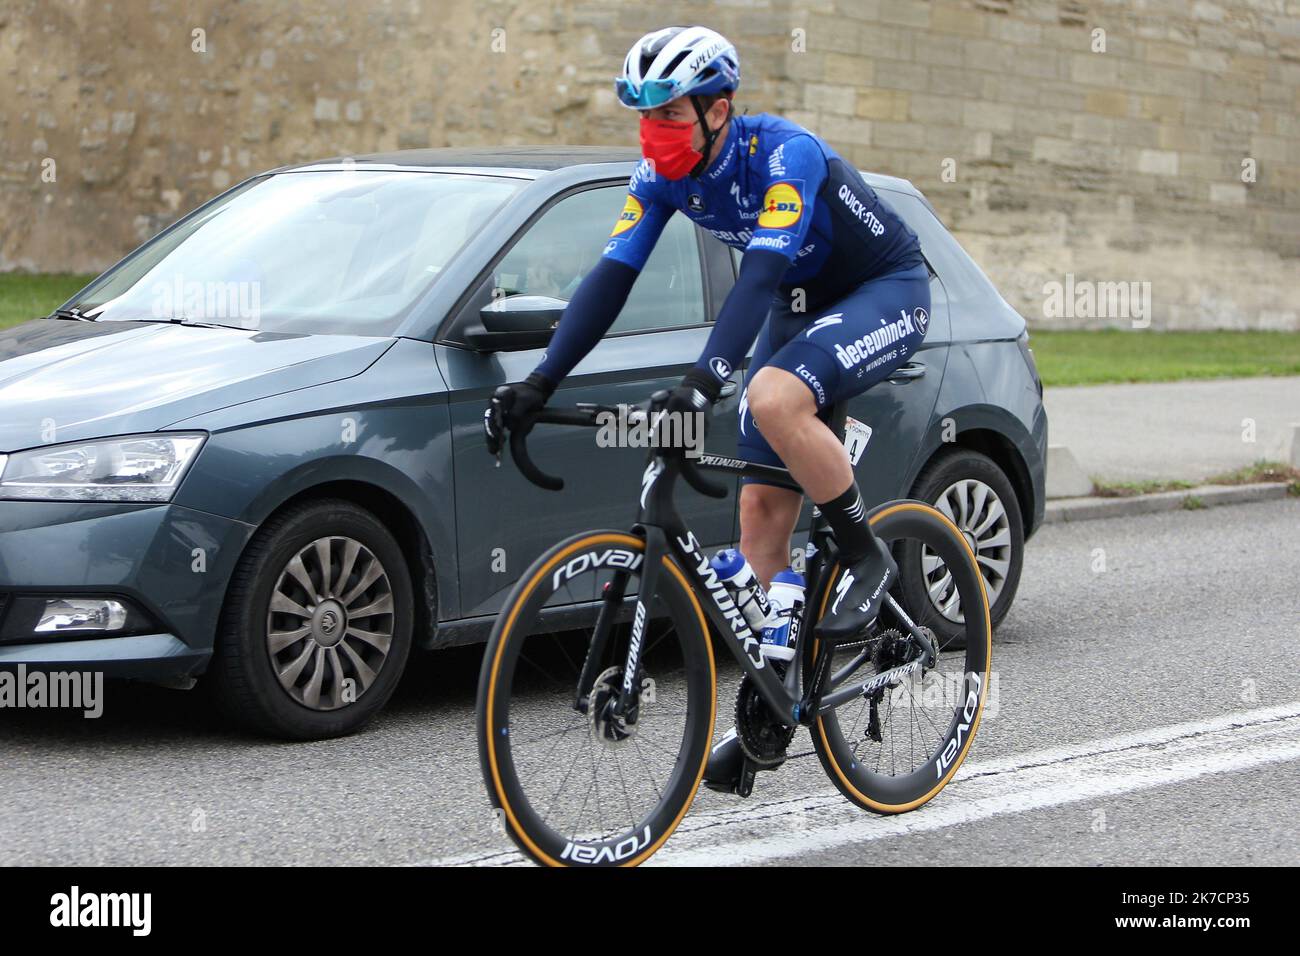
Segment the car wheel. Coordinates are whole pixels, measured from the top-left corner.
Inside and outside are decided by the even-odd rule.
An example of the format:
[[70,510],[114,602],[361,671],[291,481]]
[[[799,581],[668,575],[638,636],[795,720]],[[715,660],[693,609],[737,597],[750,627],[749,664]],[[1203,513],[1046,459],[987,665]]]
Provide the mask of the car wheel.
[[[984,579],[992,625],[996,628],[1011,608],[1017,590],[1023,561],[1024,529],[1018,498],[1008,478],[993,460],[976,451],[954,447],[940,453],[925,466],[913,487],[912,497],[934,505],[954,522],[972,548]],[[898,557],[902,590],[908,607],[924,619],[920,622],[936,630],[946,650],[964,647],[964,610],[943,562],[920,542],[908,542]]]
[[218,705],[229,716],[250,729],[273,736],[300,740],[329,738],[357,731],[383,707],[395,688],[410,653],[413,623],[413,591],[402,551],[390,532],[371,514],[347,501],[330,499],[296,505],[271,518],[251,540],[234,575],[222,613],[210,672]]

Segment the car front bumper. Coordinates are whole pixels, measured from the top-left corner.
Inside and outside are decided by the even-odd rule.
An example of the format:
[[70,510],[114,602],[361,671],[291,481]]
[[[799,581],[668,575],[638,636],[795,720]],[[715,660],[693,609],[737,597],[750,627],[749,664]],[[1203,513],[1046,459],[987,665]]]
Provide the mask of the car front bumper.
[[[219,614],[231,573],[254,528],[241,522],[178,505],[141,505],[71,502],[0,501],[0,597],[8,598],[0,615],[0,667],[22,664],[43,669],[91,669],[116,677],[163,680],[200,674],[210,658]],[[97,637],[79,633],[46,637],[14,630],[15,604],[23,598],[104,596],[124,599],[144,616],[128,634]]]

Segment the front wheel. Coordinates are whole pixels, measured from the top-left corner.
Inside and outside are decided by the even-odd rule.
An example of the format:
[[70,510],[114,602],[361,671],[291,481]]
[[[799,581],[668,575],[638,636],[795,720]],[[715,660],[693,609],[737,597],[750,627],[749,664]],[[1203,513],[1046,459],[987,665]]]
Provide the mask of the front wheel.
[[[868,519],[877,536],[894,546],[922,545],[945,561],[966,611],[959,639],[922,627],[937,649],[934,665],[850,699],[819,715],[812,728],[813,746],[828,776],[848,799],[864,809],[884,814],[900,813],[919,807],[934,797],[951,779],[966,756],[979,724],[989,687],[992,629],[984,581],[969,545],[959,529],[936,508],[916,500],[888,502],[874,509]],[[872,631],[862,639],[834,646],[823,700],[838,689],[863,685],[877,674],[906,665],[919,656],[905,624],[887,603]],[[832,585],[841,568],[834,564],[813,599],[816,620],[825,614]],[[922,623],[918,608],[910,607],[901,586],[890,592],[913,622]],[[809,642],[809,660],[823,650],[815,638]]]
[[[639,600],[646,545],[640,536],[616,531],[592,531],[565,540],[540,556],[518,581],[499,614],[485,652],[477,703],[478,743],[482,773],[498,821],[521,851],[537,862],[553,866],[636,865],[654,853],[675,829],[695,797],[707,759],[715,719],[716,673],[704,615],[680,567],[668,556],[663,556],[653,597],[642,610]],[[582,605],[602,608],[607,625],[557,632],[557,624],[542,615],[543,608]],[[623,671],[632,641],[641,642],[641,667],[629,681]],[[584,671],[593,678],[587,687],[579,688]]]

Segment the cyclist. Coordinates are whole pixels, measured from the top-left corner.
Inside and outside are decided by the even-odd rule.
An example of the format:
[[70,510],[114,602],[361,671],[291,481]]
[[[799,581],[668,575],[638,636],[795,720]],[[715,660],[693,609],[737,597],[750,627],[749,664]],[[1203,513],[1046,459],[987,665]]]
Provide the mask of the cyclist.
[[[828,520],[844,567],[818,635],[832,641],[851,637],[871,625],[898,571],[887,547],[873,535],[846,450],[825,421],[831,406],[880,382],[907,360],[924,338],[930,305],[929,278],[916,235],[832,148],[806,129],[774,115],[735,116],[732,97],[740,81],[737,51],[723,36],[703,26],[673,26],[646,34],[629,50],[615,88],[621,104],[639,111],[643,160],[630,180],[628,197],[599,261],[576,288],[540,365],[522,382],[511,385],[515,401],[504,417],[490,405],[484,420],[492,442],[542,408],[560,382],[607,331],[622,307],[668,218],[677,210],[744,254],[737,279],[719,312],[700,358],[671,392],[668,412],[703,412],[758,338],[740,401],[739,455],[787,468]],[[748,479],[740,494],[741,548],[765,587],[786,564],[803,496],[788,489]],[[715,748],[704,779],[723,788],[740,770],[739,749],[730,733],[725,747]]]

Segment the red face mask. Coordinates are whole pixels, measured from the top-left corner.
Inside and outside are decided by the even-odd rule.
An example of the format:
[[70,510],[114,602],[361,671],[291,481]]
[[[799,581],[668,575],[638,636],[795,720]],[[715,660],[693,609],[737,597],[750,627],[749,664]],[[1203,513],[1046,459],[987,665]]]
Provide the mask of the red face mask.
[[653,120],[642,116],[640,123],[640,139],[643,156],[654,165],[655,172],[671,180],[681,179],[703,159],[703,154],[692,147],[692,133],[695,123],[666,120]]

